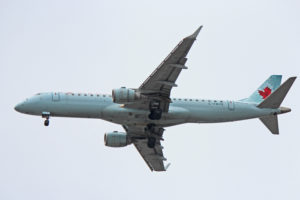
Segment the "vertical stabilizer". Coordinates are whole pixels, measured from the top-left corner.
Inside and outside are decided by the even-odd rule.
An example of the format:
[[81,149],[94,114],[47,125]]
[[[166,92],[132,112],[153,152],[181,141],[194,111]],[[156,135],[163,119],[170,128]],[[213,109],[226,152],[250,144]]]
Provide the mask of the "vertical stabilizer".
[[291,77],[281,85],[278,89],[262,102],[257,106],[260,108],[278,108],[281,104],[289,90],[294,82],[296,78],[297,77]]
[[280,75],[271,75],[254,93],[248,98],[243,101],[245,101],[254,103],[258,103],[257,104],[261,102],[265,99],[279,87],[281,83],[282,76]]
[[[279,108],[281,114],[284,113],[289,112],[292,110],[290,108],[280,107],[281,104],[289,90],[293,84],[296,78],[297,77],[290,77],[289,79],[284,82],[281,86],[272,93],[263,101],[256,107],[261,108],[266,108],[275,109]],[[278,120],[277,115],[269,115],[267,116],[261,117],[259,118],[266,127],[274,134],[279,134],[278,124]]]
[[278,135],[279,133],[278,123],[278,119],[277,115],[268,115],[270,116],[266,116],[259,118],[264,125],[270,130],[272,134],[274,134]]

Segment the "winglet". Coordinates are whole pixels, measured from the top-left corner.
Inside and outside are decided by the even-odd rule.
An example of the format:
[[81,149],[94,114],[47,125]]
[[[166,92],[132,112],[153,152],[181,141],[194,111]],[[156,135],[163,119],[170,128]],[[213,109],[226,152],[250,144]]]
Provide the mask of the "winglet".
[[188,38],[196,39],[196,38],[201,30],[203,26],[202,24],[192,35],[188,36]]
[[165,166],[165,170],[167,170],[171,164],[172,163],[169,163]]

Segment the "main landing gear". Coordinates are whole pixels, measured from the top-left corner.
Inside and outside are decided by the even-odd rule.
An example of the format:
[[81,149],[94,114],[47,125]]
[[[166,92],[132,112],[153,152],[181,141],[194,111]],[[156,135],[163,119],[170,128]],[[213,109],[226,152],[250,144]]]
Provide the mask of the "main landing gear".
[[50,120],[49,122],[50,114],[49,112],[43,112],[42,114],[42,118],[45,118],[44,125],[45,126],[49,126]]
[[154,137],[149,137],[148,140],[147,146],[150,148],[154,148],[156,143],[156,138]]
[[148,115],[149,119],[153,120],[157,120],[161,119],[162,114],[162,110],[160,108],[160,101],[154,100],[150,102],[149,106],[150,114]]
[[159,140],[163,140],[162,136],[164,129],[160,127],[158,127],[154,124],[148,124],[146,128],[145,129],[145,130],[148,134],[148,139],[147,146],[150,148],[154,148],[156,144],[157,139]]

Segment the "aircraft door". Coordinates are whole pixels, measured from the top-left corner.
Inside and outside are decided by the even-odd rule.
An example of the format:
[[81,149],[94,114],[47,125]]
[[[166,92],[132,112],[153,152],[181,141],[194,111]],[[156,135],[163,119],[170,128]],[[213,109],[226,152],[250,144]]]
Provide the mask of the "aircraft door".
[[233,111],[235,108],[234,102],[232,101],[227,101],[228,103],[228,109],[231,111]]
[[52,92],[52,100],[55,101],[59,101],[60,99],[60,94],[58,92],[54,92],[53,94]]

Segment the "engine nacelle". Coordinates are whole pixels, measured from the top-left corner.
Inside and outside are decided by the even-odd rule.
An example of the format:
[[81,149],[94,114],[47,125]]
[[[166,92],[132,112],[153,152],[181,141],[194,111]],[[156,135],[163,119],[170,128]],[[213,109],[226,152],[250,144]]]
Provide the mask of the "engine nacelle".
[[111,147],[122,147],[126,146],[131,143],[129,139],[129,138],[126,133],[114,131],[114,132],[109,133],[105,133],[104,138],[105,145]]
[[112,90],[112,94],[113,102],[116,103],[121,103],[119,104],[126,103],[131,103],[136,101],[140,99],[141,97],[142,96],[135,91],[135,90],[123,87],[118,89],[114,89]]

